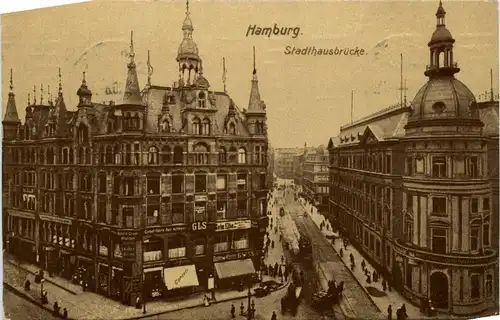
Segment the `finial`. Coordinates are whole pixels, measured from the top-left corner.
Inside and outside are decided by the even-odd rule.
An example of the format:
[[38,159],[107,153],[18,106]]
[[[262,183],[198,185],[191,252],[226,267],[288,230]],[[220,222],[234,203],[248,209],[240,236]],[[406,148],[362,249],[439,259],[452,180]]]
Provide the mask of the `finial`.
[[83,71],[82,84],[82,85],[86,85],[86,76],[85,78],[86,73],[87,72]]
[[12,93],[13,89],[13,70],[11,67],[10,72],[10,90]]
[[33,99],[34,97],[33,105],[36,105],[36,85],[34,85],[33,90]]
[[493,72],[491,68],[490,71],[490,100],[493,101],[494,101],[493,84]]
[[224,92],[227,92],[226,83],[226,78],[227,80],[226,76],[227,72],[225,64],[225,59],[223,56],[223,71],[222,78],[224,90]]
[[41,84],[40,87],[40,104],[43,105],[43,84]]
[[131,31],[130,47],[130,51],[129,55],[130,59],[130,65],[134,65],[134,59],[135,55],[134,51],[133,36],[133,31]]
[[186,0],[186,15],[189,15],[190,11],[189,13],[189,0]]
[[61,68],[59,68],[58,76],[59,78],[59,94],[63,93],[62,92],[62,81],[61,72]]
[[48,103],[50,104],[52,103],[52,99],[50,90],[50,86],[49,84],[47,89],[48,97]]
[[28,106],[31,104],[30,99],[30,93],[28,93]]
[[150,62],[150,50],[148,50],[147,67],[148,65],[148,85],[151,86],[151,77],[152,75],[154,70]]
[[256,74],[257,71],[256,70],[255,53],[255,46],[253,46],[253,74]]
[[403,86],[404,90],[404,106],[408,105],[407,104],[407,98],[406,94],[407,88],[406,83],[406,79],[404,79],[404,88]]

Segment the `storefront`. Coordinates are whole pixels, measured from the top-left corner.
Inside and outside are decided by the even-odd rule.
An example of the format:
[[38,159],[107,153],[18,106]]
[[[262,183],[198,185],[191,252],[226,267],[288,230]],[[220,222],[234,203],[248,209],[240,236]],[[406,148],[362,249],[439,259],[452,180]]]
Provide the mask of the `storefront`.
[[74,274],[74,267],[75,259],[71,252],[68,251],[60,248],[59,253],[59,258],[58,269],[57,271],[60,276],[64,278],[69,280],[71,279],[73,274]]
[[86,282],[90,291],[96,291],[95,270],[94,264],[93,260],[83,256],[77,256],[77,264],[75,272],[76,282],[81,285],[82,285]]
[[165,288],[163,277],[163,269],[162,265],[157,267],[150,267],[144,269],[144,278],[145,294],[148,298],[148,300],[159,299],[163,297],[164,293],[164,286]]
[[256,272],[254,265],[251,258],[246,258],[246,259],[217,262],[214,265],[216,273],[217,280],[216,284],[217,288],[235,288],[246,287],[254,276]]
[[98,263],[98,293],[102,294],[106,296],[109,294],[109,272],[110,272],[108,264],[100,263]]
[[164,269],[164,279],[166,290],[165,294],[168,298],[168,296],[178,296],[187,295],[193,292],[194,289],[199,286],[199,281],[195,265],[191,264],[192,265],[186,265],[173,267]]
[[118,301],[120,301],[122,297],[123,275],[123,271],[122,267],[112,266],[111,273],[111,278],[110,297]]

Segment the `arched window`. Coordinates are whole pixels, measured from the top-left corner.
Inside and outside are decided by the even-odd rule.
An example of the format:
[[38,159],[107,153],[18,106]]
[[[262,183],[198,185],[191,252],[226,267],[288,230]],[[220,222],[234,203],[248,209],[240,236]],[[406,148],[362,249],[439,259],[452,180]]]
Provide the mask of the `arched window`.
[[162,120],[161,127],[161,132],[170,132],[170,126],[168,120],[164,120],[163,122]]
[[161,155],[161,160],[163,164],[169,164],[171,161],[171,150],[169,146],[165,146],[162,148]]
[[238,164],[246,164],[246,150],[244,148],[240,148],[238,151]]
[[231,122],[229,125],[229,134],[234,135],[236,134],[236,126],[234,122]]
[[200,133],[200,120],[198,118],[194,118],[192,124],[192,133],[196,135],[199,135]]
[[77,135],[78,133],[78,143],[83,144],[87,144],[89,139],[88,134],[88,128],[82,122],[78,128]]
[[206,135],[210,135],[210,120],[208,118],[204,118],[202,122],[201,134]]
[[78,150],[78,162],[79,164],[83,164],[85,161],[85,152],[84,147],[80,147]]
[[208,164],[208,153],[209,151],[206,145],[200,143],[194,146],[195,160],[195,164]]
[[174,149],[174,164],[182,164],[183,162],[183,148],[179,146],[176,146]]
[[221,164],[225,164],[227,161],[227,156],[226,149],[224,147],[220,147],[219,150],[219,163]]
[[149,148],[148,163],[151,164],[158,164],[158,149],[155,147],[153,146]]
[[136,113],[133,119],[133,128],[136,129],[140,129],[140,118],[138,114]]

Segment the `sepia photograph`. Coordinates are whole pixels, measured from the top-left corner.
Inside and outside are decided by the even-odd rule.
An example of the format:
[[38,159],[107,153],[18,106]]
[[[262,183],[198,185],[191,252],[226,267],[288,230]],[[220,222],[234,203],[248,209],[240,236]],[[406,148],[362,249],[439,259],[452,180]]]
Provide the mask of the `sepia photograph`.
[[422,0],[380,1],[288,1],[100,0],[30,9],[0,14],[2,138],[2,291],[3,318],[14,320],[76,319],[317,320],[495,319],[499,311],[499,14],[497,1]]

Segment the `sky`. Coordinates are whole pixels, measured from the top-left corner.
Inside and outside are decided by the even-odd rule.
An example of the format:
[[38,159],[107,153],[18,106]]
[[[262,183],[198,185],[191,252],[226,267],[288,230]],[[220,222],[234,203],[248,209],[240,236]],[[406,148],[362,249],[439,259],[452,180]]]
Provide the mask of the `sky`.
[[[329,138],[338,134],[340,126],[351,122],[351,90],[354,120],[400,102],[401,53],[403,57],[403,75],[406,81],[408,102],[427,80],[423,73],[429,61],[428,42],[435,28],[438,1],[286,2],[224,2],[190,1],[190,10],[194,28],[193,36],[203,61],[204,75],[210,82],[211,90],[223,91],[222,60],[226,61],[226,88],[240,109],[247,108],[252,76],[252,46],[256,47],[256,61],[261,97],[267,106],[269,140],[274,147],[296,147],[327,144]],[[147,53],[149,49],[153,68],[152,85],[171,85],[178,77],[176,55],[182,36],[181,26],[185,16],[185,1],[97,1],[5,14],[1,16],[2,76],[2,109],[6,106],[9,89],[10,68],[13,69],[14,91],[20,117],[24,118],[29,93],[33,102],[33,86],[36,86],[36,98],[40,101],[40,85],[44,87],[43,100],[48,101],[48,85],[53,96],[57,94],[59,67],[62,72],[63,93],[68,109],[76,110],[78,88],[84,71],[95,102],[114,100],[120,102],[126,78],[130,33],[134,30],[134,49],[141,87],[147,83]],[[480,101],[483,93],[490,90],[490,69],[493,69],[494,91],[498,95],[498,16],[496,2],[444,1],[447,27],[455,38],[454,57],[462,71],[456,76],[469,87]],[[301,56],[284,54],[287,47],[356,48],[366,51],[364,56]],[[295,38],[290,35],[271,36],[247,35],[249,26],[270,27],[300,27],[300,34]]]

